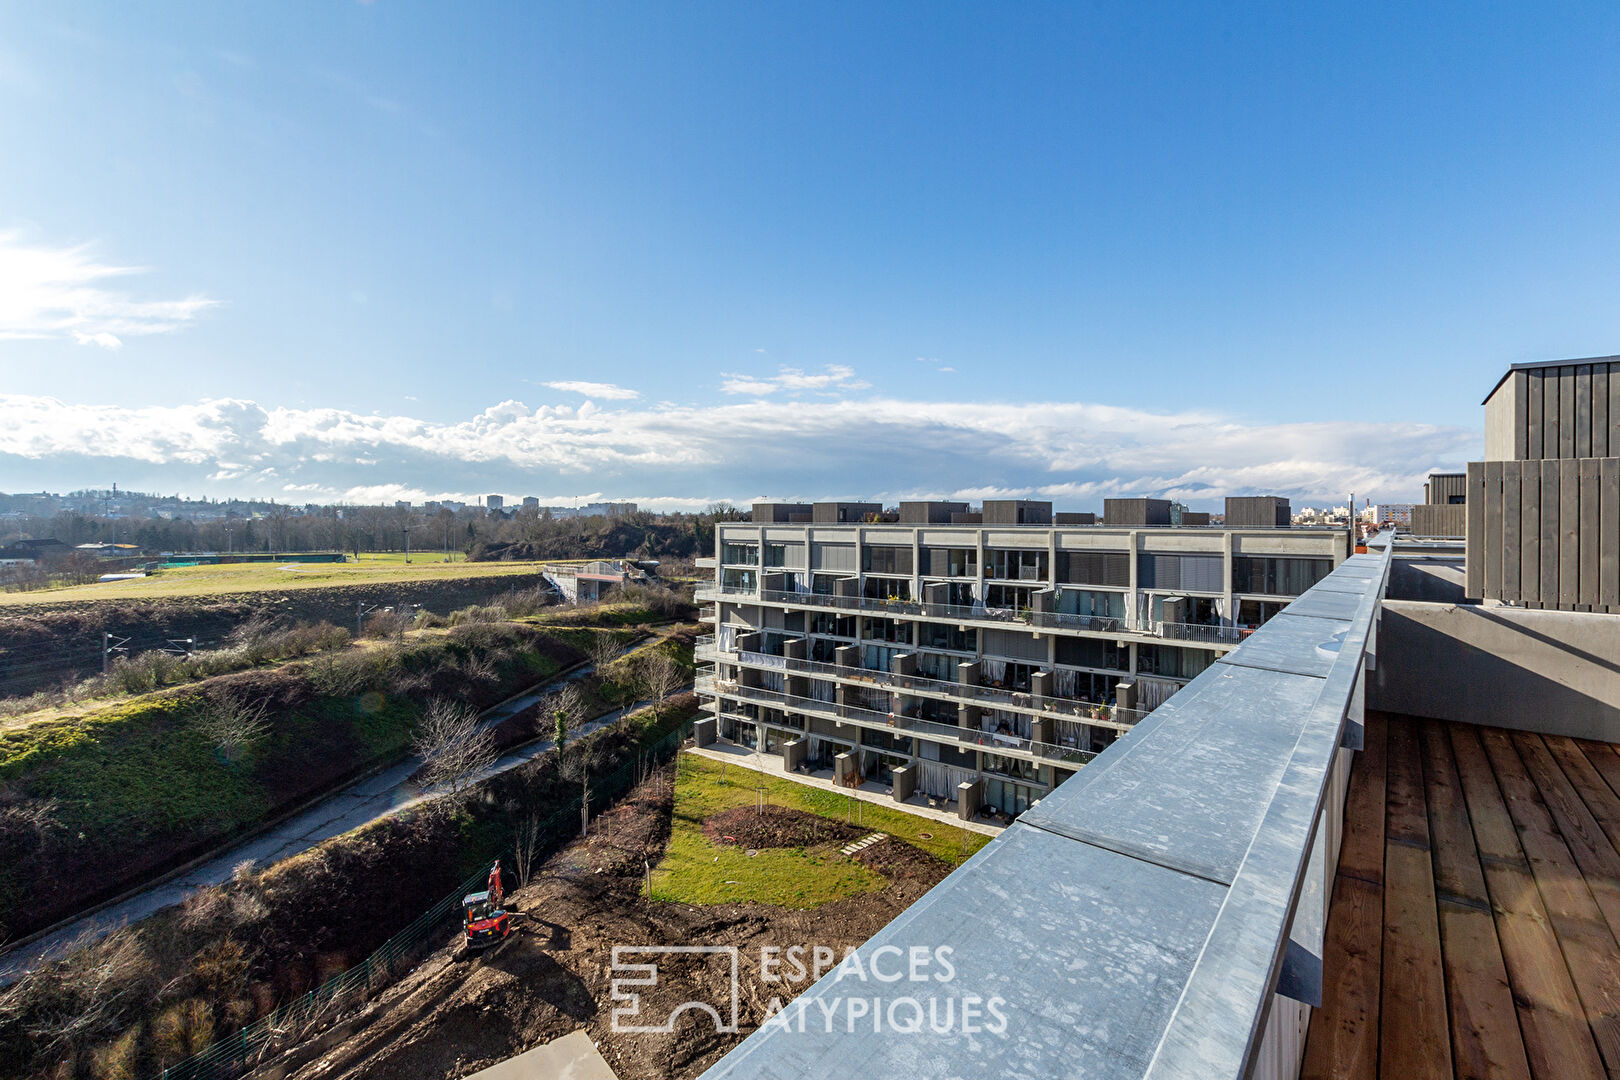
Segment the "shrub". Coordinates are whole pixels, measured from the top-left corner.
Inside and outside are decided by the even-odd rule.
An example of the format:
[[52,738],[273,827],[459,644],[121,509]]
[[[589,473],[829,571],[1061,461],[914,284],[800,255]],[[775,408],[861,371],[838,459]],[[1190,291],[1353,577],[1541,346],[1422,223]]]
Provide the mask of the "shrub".
[[212,1043],[214,1028],[210,1007],[201,998],[192,998],[170,1006],[159,1013],[152,1023],[152,1048],[161,1065],[166,1067],[202,1051]]
[[137,1025],[130,1028],[116,1039],[92,1051],[91,1058],[91,1071],[95,1080],[137,1080],[141,1027]]

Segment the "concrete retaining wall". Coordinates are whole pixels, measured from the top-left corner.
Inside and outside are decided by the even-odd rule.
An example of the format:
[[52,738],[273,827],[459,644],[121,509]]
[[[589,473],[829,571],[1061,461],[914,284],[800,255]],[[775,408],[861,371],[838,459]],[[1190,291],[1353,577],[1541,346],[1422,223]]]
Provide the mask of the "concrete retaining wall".
[[1369,691],[1369,707],[1408,714],[1620,743],[1620,616],[1469,605],[1458,605],[1388,600],[1379,630],[1378,663]]

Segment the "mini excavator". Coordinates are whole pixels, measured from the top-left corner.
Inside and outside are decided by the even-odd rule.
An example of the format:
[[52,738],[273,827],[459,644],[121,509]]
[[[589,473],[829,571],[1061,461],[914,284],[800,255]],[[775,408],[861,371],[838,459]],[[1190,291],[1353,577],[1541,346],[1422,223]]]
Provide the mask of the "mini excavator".
[[500,863],[498,859],[492,867],[486,891],[468,894],[463,898],[465,943],[469,950],[480,951],[500,943],[510,935],[512,924],[511,914],[503,907],[504,891],[502,885]]

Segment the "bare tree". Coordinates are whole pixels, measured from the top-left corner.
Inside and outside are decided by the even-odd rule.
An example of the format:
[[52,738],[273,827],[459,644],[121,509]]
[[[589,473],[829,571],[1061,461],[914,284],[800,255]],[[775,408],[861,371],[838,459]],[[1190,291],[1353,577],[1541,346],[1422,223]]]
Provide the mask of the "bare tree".
[[266,703],[262,701],[255,703],[246,702],[232,691],[227,690],[210,695],[194,718],[194,723],[198,731],[215,746],[220,755],[228,761],[234,761],[245,751],[267,734],[270,726],[266,714]]
[[514,864],[518,877],[520,887],[527,884],[531,878],[540,847],[541,831],[539,814],[532,810],[517,826],[514,837]]
[[559,762],[561,773],[565,779],[579,782],[581,789],[581,836],[588,836],[589,817],[592,792],[588,754],[582,750]]
[[655,713],[655,718],[661,719],[659,707],[663,700],[678,691],[686,682],[687,674],[680,664],[666,653],[659,651],[650,651],[638,668],[637,680],[644,695],[650,699]]
[[584,651],[588,660],[599,675],[605,674],[606,668],[620,657],[621,647],[612,632],[603,631],[593,634]]
[[496,761],[498,755],[489,733],[480,726],[478,713],[469,704],[437,698],[430,705],[418,728],[412,748],[423,760],[429,785],[442,789],[451,802],[459,800],[479,775]]

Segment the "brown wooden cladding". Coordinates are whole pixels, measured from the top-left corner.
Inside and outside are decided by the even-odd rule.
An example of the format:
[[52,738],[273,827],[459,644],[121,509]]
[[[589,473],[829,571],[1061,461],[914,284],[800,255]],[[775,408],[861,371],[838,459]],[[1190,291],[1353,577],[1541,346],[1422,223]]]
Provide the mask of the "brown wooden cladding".
[[1464,509],[1467,528],[1466,592],[1469,597],[1495,599],[1531,607],[1620,613],[1620,456],[1470,463],[1467,470],[1468,502]]

